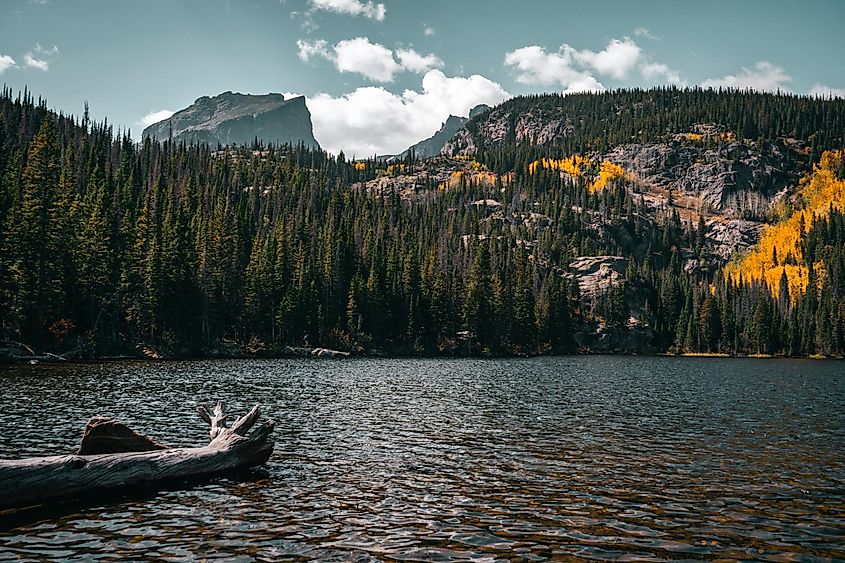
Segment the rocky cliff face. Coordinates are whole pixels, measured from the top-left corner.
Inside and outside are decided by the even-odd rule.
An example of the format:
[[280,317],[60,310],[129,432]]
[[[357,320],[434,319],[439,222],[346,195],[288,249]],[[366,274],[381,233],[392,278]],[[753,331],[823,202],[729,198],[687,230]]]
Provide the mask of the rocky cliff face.
[[733,142],[710,146],[677,138],[667,143],[627,144],[618,146],[601,157],[620,165],[627,171],[632,172],[639,181],[700,199],[710,211],[729,212],[736,216],[765,214],[766,209],[753,209],[755,205],[762,205],[764,200],[773,198],[778,192],[797,183],[799,174],[806,166],[804,155],[788,146],[783,141],[747,142]]
[[306,106],[304,96],[286,100],[282,94],[252,95],[227,92],[214,97],[201,97],[190,106],[176,113],[170,118],[147,127],[143,133],[144,137],[164,139],[171,135],[178,141],[205,142],[214,145],[236,145],[251,144],[256,138],[264,143],[281,144],[303,144],[313,147],[319,146],[314,136],[310,112]]
[[[715,124],[696,124],[687,132],[676,133],[659,142],[619,144],[603,154],[592,155],[597,161],[608,160],[621,166],[643,184],[697,199],[709,210],[739,218],[760,218],[766,215],[770,201],[780,192],[796,184],[800,175],[809,165],[804,144],[793,140],[776,139],[759,141],[737,140],[734,134]],[[533,106],[518,113],[505,104],[467,123],[440,149],[443,155],[473,155],[483,148],[522,143],[538,146],[554,146],[585,126],[583,117]]]
[[523,112],[516,112],[505,104],[492,109],[481,118],[474,120],[471,128],[466,127],[458,131],[442,148],[442,154],[453,155],[466,155],[475,153],[481,148],[507,143],[517,143],[530,142],[534,144],[546,145],[555,143],[574,131],[576,122],[571,116],[557,115],[540,108],[533,108]]

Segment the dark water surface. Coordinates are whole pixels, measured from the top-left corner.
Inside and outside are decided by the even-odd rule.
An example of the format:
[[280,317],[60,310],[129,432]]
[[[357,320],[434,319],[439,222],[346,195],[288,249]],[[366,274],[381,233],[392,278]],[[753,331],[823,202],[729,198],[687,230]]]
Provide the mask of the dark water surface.
[[171,445],[198,445],[207,441],[207,429],[193,411],[198,400],[224,399],[239,415],[258,401],[277,422],[277,449],[267,466],[244,479],[213,478],[184,490],[173,489],[80,507],[0,530],[0,558],[123,558],[261,560],[304,558],[351,560],[564,559],[580,558],[645,560],[734,558],[790,561],[845,558],[845,364],[836,362],[612,357],[575,357],[516,360],[289,360],[22,366],[0,369],[0,459],[69,452],[76,446],[86,419],[94,414],[111,415]]

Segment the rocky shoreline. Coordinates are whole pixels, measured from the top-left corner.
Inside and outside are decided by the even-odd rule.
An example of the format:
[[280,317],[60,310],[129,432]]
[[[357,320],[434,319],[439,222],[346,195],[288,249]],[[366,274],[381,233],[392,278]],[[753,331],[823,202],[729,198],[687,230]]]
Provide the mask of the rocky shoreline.
[[[170,361],[225,359],[274,359],[297,358],[332,359],[365,358],[477,358],[485,359],[500,358],[521,358],[563,355],[581,356],[600,355],[635,356],[656,356],[686,358],[741,358],[764,359],[844,359],[839,357],[811,356],[788,356],[778,355],[711,353],[677,353],[640,350],[615,349],[611,346],[583,347],[571,354],[535,353],[501,353],[495,354],[485,351],[463,349],[440,353],[410,353],[394,350],[388,351],[376,349],[353,352],[320,347],[288,346],[273,350],[250,351],[232,342],[227,342],[225,346],[194,353],[185,351],[175,352],[149,346],[139,346],[134,353],[99,355],[74,351],[61,354],[37,351],[23,344],[3,342],[0,346],[0,365],[24,364],[37,365],[43,363],[133,361],[143,360]],[[608,341],[619,342],[614,337]]]

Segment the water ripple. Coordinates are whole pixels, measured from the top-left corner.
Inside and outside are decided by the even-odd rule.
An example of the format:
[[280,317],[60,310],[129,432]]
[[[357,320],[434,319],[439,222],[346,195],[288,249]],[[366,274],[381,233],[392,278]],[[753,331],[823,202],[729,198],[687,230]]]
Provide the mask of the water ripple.
[[223,478],[88,506],[10,526],[0,532],[0,560],[151,558],[176,561],[219,558],[229,561],[275,561],[280,559],[446,561],[473,559],[482,561],[572,559],[659,561],[669,559],[738,559],[816,561],[845,558],[845,401],[841,363],[651,358],[579,357],[518,360],[352,360],[343,362],[298,360],[19,366],[0,371],[0,458],[15,458],[69,451],[77,445],[85,419],[94,414],[111,415],[173,446],[198,445],[208,436],[192,409],[196,401],[222,399],[240,413],[259,401],[277,422],[277,450],[266,467],[245,478]]

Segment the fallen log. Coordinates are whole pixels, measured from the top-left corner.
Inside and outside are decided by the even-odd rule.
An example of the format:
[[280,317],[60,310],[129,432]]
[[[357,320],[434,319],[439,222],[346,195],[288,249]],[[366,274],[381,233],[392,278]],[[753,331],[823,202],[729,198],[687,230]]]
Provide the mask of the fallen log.
[[311,351],[311,356],[322,358],[331,358],[333,359],[349,357],[351,353],[347,352],[334,350],[323,348],[316,348]]
[[138,434],[119,422],[103,417],[93,417],[87,424],[80,448],[76,454],[14,460],[0,460],[0,508],[23,507],[63,497],[73,497],[92,490],[111,489],[168,480],[213,474],[261,465],[270,458],[275,443],[271,436],[274,426],[273,420],[267,420],[249,434],[260,414],[260,408],[257,404],[245,415],[237,419],[230,427],[226,426],[225,406],[219,401],[211,414],[203,404],[198,409],[199,414],[211,427],[211,441],[207,446],[192,448],[169,448],[148,437]]

